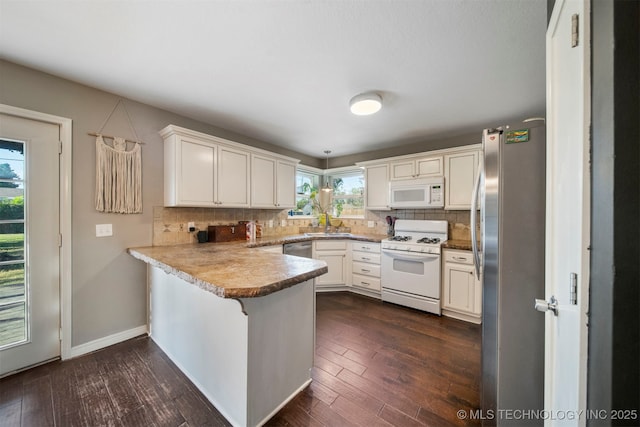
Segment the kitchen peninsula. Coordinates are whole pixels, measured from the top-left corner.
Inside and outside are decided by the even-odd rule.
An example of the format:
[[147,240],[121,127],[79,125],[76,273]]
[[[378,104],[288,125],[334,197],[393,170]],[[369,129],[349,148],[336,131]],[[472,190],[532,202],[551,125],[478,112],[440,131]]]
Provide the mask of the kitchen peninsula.
[[321,261],[270,253],[248,248],[245,242],[129,248],[128,253],[148,264],[150,336],[174,362],[233,425],[244,426],[261,425],[311,381],[310,370],[314,366],[315,296],[313,278],[327,272],[327,265]]

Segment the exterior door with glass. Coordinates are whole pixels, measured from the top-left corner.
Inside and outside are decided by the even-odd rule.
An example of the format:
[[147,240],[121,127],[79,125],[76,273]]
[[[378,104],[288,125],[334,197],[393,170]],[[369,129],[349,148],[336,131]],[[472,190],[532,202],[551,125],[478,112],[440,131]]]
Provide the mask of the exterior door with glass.
[[60,263],[59,154],[60,128],[56,125],[0,113],[0,376],[55,358],[60,357]]

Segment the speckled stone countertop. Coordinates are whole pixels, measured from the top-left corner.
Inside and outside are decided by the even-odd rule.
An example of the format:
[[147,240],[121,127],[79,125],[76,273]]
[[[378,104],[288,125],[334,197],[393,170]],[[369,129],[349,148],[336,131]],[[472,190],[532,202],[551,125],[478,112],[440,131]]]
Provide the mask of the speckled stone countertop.
[[279,236],[270,236],[259,239],[253,242],[247,242],[246,245],[251,248],[258,247],[276,245],[299,242],[317,240],[350,240],[374,242],[378,243],[387,238],[387,235],[373,234],[369,235],[365,234],[350,234],[348,236],[337,234],[329,234],[322,236],[307,236],[302,234]]
[[253,249],[257,247],[321,239],[345,239],[378,242],[387,237],[378,235],[326,236],[314,236],[295,235],[267,237],[251,242],[245,241],[222,243],[185,244],[181,245],[129,248],[127,252],[134,257],[223,298],[247,298],[264,296],[327,273],[328,269],[326,263],[322,261],[272,253]]
[[447,240],[447,241],[443,243],[441,247],[444,249],[450,249],[465,250],[470,251],[472,250],[471,241],[469,240]]

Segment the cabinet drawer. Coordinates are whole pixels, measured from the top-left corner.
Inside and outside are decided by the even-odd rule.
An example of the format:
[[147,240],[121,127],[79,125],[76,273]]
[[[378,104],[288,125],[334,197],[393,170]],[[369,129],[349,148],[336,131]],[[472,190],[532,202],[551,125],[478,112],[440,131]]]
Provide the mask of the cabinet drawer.
[[364,252],[353,251],[352,253],[352,257],[353,261],[357,261],[367,263],[378,264],[379,266],[380,262],[380,256],[379,254]]
[[375,277],[380,277],[380,267],[379,265],[360,263],[362,262],[353,262],[352,267],[352,271],[354,274],[358,274]]
[[364,276],[357,274],[352,274],[352,285],[356,287],[363,288],[371,290],[380,291],[381,287],[381,282],[379,278],[370,277],[368,276]]
[[347,241],[343,240],[325,240],[321,241],[314,241],[316,250],[347,250]]
[[451,262],[461,264],[466,264],[473,265],[473,253],[470,251],[454,251],[447,250],[445,253],[445,262]]
[[380,253],[380,243],[362,242],[353,242],[352,245],[352,249],[353,251],[357,251],[375,253]]

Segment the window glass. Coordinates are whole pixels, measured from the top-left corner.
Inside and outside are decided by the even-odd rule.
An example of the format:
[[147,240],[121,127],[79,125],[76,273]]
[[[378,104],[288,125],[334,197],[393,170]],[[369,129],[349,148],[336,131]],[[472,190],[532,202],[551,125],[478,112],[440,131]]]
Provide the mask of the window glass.
[[337,217],[350,218],[360,218],[364,217],[364,172],[360,169],[341,173],[335,173],[329,178],[334,190],[333,199],[333,215]]

